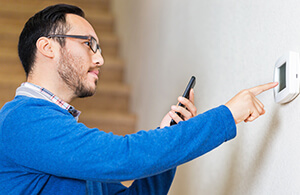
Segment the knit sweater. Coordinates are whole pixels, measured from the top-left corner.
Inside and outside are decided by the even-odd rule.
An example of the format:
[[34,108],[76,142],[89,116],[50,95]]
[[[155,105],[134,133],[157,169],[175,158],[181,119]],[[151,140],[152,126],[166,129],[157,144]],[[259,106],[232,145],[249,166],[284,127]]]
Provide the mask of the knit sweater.
[[[16,96],[14,100],[6,104],[0,112],[0,194],[137,194],[167,194],[175,173],[175,167],[196,158],[210,151],[226,141],[235,137],[236,133],[236,126],[231,113],[227,107],[223,105],[173,126],[145,131],[140,131],[134,134],[119,136],[112,133],[107,133],[95,128],[89,128],[79,122],[66,110],[49,101],[23,96]],[[119,183],[128,180],[136,180],[129,189]]]

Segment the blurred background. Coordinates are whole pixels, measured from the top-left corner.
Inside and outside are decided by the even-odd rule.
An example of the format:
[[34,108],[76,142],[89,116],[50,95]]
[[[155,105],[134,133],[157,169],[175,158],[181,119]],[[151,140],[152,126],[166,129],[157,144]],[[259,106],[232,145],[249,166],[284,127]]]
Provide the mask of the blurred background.
[[0,92],[0,106],[4,105],[4,103],[13,98],[16,89],[26,78],[21,64],[18,58],[17,50],[18,38],[27,20],[37,12],[50,5],[61,3],[72,4],[80,7],[85,11],[86,16],[97,32],[105,61],[105,66],[101,69],[100,76],[100,81],[95,95],[86,99],[80,99],[76,100],[71,104],[81,111],[80,121],[85,123],[88,127],[96,127],[107,132],[113,131],[116,134],[122,135],[135,132],[136,116],[129,111],[130,86],[124,83],[124,63],[119,54],[119,41],[115,31],[115,24],[113,15],[111,11],[111,4],[109,0],[89,0],[85,1],[75,0],[66,0],[62,1],[56,0],[22,0],[10,1],[0,0]]
[[[212,0],[208,1],[198,0],[159,0],[144,1],[130,0],[110,0],[26,1],[6,1],[0,0],[0,19],[0,105],[13,98],[15,89],[25,78],[22,68],[17,56],[17,48],[18,36],[26,20],[37,11],[48,5],[60,2],[75,4],[82,8],[98,34],[105,61],[100,78],[100,82],[96,96],[84,101],[78,100],[73,104],[83,112],[81,120],[91,127],[95,127],[121,135],[134,132],[142,129],[146,130],[156,128],[165,114],[170,110],[170,106],[177,103],[177,97],[182,94],[191,75],[196,76],[195,99],[199,114],[225,103],[242,89],[273,81],[273,71],[276,60],[289,50],[300,52],[300,27],[298,19],[300,15],[300,2],[295,0],[268,0],[262,1]],[[214,195],[251,194],[300,194],[300,166],[300,125],[299,121],[300,105],[300,97],[285,105],[276,104],[271,90],[257,96],[265,104],[266,114],[254,122],[239,124],[236,138],[205,155],[187,164],[180,166],[169,194],[180,195],[210,194]]]

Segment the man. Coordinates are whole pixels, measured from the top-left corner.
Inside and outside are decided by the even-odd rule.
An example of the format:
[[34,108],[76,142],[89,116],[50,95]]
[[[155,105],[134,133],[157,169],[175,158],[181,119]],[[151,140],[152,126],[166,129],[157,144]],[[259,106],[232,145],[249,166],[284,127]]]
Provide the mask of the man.
[[[160,128],[148,131],[141,131],[135,134],[123,136],[118,136],[95,129],[89,129],[83,124],[77,122],[79,112],[69,104],[74,98],[92,96],[95,91],[98,78],[99,68],[104,63],[98,43],[98,38],[91,25],[85,20],[82,10],[73,6],[60,4],[48,7],[29,19],[20,36],[18,49],[19,56],[27,76],[27,82],[17,89],[15,99],[4,106],[0,112],[0,194],[144,194],[167,194],[175,173],[176,166],[196,158],[236,136],[236,124],[242,121],[253,121],[265,112],[262,104],[255,96],[264,91],[275,87],[278,83],[272,83],[252,88],[241,92],[224,105],[218,107],[196,116],[196,109],[193,103],[194,95],[191,91],[191,100],[179,98],[180,102],[188,108],[173,106],[162,122]],[[127,180],[136,180],[129,188],[124,187],[120,182]],[[169,127],[171,119],[175,120],[179,124]],[[182,120],[174,111],[181,113],[186,121]]]

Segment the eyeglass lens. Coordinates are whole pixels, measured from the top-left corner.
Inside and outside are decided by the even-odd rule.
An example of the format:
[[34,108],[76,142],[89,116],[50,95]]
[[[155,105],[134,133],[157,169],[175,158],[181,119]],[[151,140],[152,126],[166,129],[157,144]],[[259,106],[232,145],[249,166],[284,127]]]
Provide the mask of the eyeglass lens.
[[101,50],[95,38],[93,37],[91,37],[91,48],[94,53],[98,52],[97,51],[98,48],[101,54]]

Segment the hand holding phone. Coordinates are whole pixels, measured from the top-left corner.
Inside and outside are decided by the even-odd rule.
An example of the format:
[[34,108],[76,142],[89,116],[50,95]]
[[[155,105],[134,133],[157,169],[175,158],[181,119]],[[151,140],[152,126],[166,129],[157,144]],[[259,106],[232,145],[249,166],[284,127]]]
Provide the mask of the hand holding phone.
[[[192,76],[182,96],[188,99],[189,99],[190,90],[193,88],[194,88],[196,82],[196,78],[193,76]],[[171,126],[175,124],[178,124],[172,119],[170,123],[170,127]],[[179,106],[184,107],[186,107],[183,104],[179,103]],[[179,115],[178,116],[182,118],[181,114],[177,112],[175,113]]]

